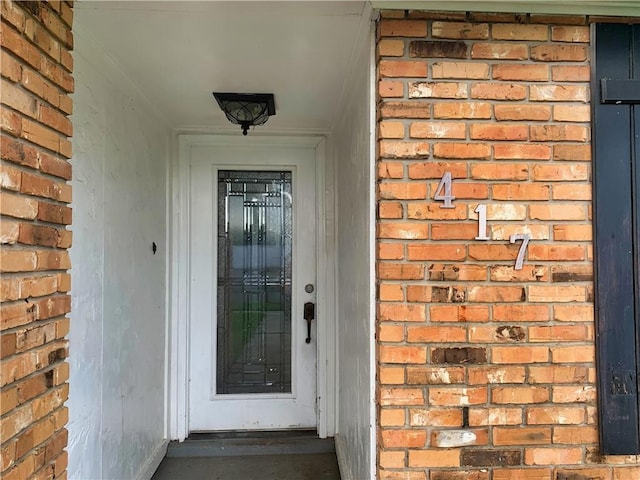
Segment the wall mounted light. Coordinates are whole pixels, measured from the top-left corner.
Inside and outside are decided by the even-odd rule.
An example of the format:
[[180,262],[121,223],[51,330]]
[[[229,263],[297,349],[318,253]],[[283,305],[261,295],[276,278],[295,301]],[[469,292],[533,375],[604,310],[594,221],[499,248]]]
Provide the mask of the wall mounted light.
[[242,127],[243,135],[246,135],[250,126],[261,125],[265,123],[269,117],[276,114],[273,94],[253,94],[225,93],[213,92],[214,97],[229,121]]

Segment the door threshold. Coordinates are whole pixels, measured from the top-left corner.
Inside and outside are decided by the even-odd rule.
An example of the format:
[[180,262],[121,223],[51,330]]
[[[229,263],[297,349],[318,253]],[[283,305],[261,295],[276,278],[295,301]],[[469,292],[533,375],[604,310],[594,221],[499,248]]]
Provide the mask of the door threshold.
[[264,455],[283,455],[331,453],[335,452],[334,438],[319,439],[316,430],[279,430],[277,431],[236,431],[193,433],[183,442],[170,442],[167,452],[167,457],[199,457],[222,456]]
[[235,430],[208,432],[192,432],[186,440],[201,440],[227,438],[282,438],[305,437],[319,438],[316,429],[288,429],[286,430]]

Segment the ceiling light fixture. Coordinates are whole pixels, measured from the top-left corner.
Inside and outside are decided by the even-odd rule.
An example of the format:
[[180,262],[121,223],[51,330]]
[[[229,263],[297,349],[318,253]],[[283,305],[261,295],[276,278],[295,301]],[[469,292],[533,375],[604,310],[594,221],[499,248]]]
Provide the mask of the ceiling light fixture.
[[269,117],[276,114],[273,94],[253,94],[225,93],[213,92],[213,95],[220,107],[230,122],[241,126],[243,135],[247,135],[248,130],[250,126],[261,125],[265,123]]

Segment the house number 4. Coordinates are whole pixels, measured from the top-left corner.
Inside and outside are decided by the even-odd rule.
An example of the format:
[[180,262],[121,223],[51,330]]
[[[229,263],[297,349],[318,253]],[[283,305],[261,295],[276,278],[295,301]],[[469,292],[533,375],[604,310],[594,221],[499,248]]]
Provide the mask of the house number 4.
[[[452,177],[450,172],[445,172],[440,181],[436,189],[434,196],[434,200],[445,202],[439,208],[455,208],[452,201],[456,198],[452,194]],[[480,241],[487,241],[491,239],[487,234],[487,204],[480,204],[475,208],[474,212],[478,214],[478,234],[474,239]],[[522,241],[516,260],[514,270],[522,270],[524,261],[524,257],[530,240],[530,234],[525,233],[523,234],[512,234],[509,239],[509,243],[514,244],[518,239]]]

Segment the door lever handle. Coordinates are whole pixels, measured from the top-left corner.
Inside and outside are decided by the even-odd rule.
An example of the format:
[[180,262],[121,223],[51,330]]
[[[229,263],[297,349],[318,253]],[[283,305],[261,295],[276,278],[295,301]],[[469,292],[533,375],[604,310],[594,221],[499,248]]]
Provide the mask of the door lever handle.
[[309,344],[311,341],[311,323],[315,316],[315,304],[311,302],[304,303],[304,309],[303,316],[307,323],[307,337],[305,343]]

